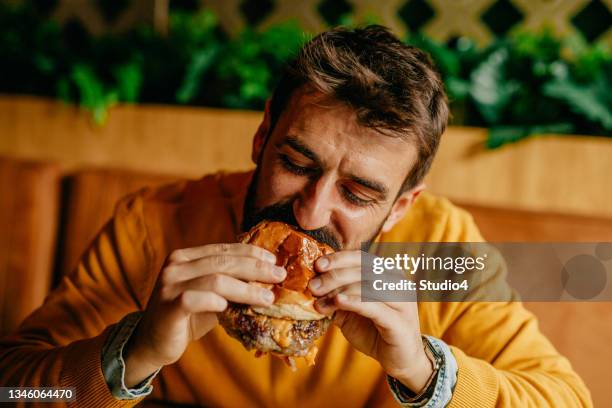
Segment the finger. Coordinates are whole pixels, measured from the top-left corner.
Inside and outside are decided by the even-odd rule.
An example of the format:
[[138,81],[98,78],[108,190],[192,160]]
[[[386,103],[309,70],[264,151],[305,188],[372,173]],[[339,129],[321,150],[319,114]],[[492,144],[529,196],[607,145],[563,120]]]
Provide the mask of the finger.
[[229,301],[244,304],[263,306],[269,306],[274,300],[274,295],[271,290],[241,281],[230,276],[219,274],[215,274],[193,279],[182,283],[178,287],[178,291],[177,295],[188,291],[210,291],[220,296]]
[[361,302],[360,296],[339,294],[334,297],[337,309],[341,310],[353,312],[369,319],[377,326],[386,330],[392,330],[398,323],[398,313],[382,302]]
[[176,302],[182,310],[190,314],[204,312],[221,312],[225,310],[228,304],[227,300],[215,293],[210,291],[187,290],[180,295],[176,300]]
[[191,331],[192,339],[196,340],[200,338],[209,332],[218,324],[218,320],[217,313],[203,312],[198,313],[193,313],[191,316]]
[[255,281],[272,283],[281,282],[286,276],[286,271],[283,267],[277,266],[272,263],[251,257],[245,256],[223,255],[211,255],[181,264],[170,265],[164,268],[164,275],[165,283],[174,284],[206,275],[221,273],[240,279],[247,281]]
[[351,296],[361,296],[361,282],[355,282],[345,286],[332,291],[328,294],[320,298],[315,301],[315,306],[317,310],[321,313],[326,315],[330,315],[334,313],[338,308],[335,302],[335,296],[340,293]]
[[267,262],[276,263],[276,256],[271,252],[263,248],[254,245],[242,243],[220,243],[218,244],[212,244],[195,247],[179,249],[172,252],[168,257],[168,263],[182,263],[191,261],[208,256],[219,255],[229,255],[253,257]]
[[350,250],[345,251],[341,251],[322,256],[315,261],[315,267],[318,272],[322,272],[333,269],[338,269],[352,267],[360,267],[361,263],[361,251],[357,250]]
[[309,282],[309,288],[314,295],[318,296],[322,296],[330,292],[343,286],[351,284],[355,282],[359,282],[361,278],[361,270],[357,267],[349,267],[351,268],[330,269],[319,274]]

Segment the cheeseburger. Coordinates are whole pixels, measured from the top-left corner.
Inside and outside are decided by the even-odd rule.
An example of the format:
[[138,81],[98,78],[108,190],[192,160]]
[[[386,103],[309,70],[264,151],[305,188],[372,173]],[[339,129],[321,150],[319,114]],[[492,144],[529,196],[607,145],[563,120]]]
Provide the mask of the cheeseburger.
[[248,350],[257,349],[256,355],[269,352],[282,357],[291,367],[295,368],[293,357],[303,357],[309,365],[313,365],[317,350],[313,342],[324,334],[330,323],[330,317],[320,314],[314,307],[315,298],[308,289],[308,282],[315,276],[314,263],[320,256],[333,252],[332,248],[282,222],[263,221],[240,237],[240,241],[261,247],[275,254],[277,258],[276,265],[285,267],[287,273],[286,280],[277,284],[255,283],[273,291],[276,299],[272,305],[265,307],[258,307],[232,303],[228,307],[219,317],[219,321],[229,335],[239,340]]

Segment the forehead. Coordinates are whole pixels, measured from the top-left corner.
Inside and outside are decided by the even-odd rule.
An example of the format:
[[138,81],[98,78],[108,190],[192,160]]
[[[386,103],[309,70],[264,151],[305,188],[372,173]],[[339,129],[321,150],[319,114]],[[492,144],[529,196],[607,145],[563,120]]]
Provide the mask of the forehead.
[[392,190],[395,184],[401,184],[416,161],[416,147],[410,138],[395,137],[383,134],[374,129],[363,126],[357,121],[357,117],[353,109],[342,103],[317,93],[297,92],[291,99],[275,127],[272,137],[276,145],[288,137],[295,138],[314,152],[329,166],[336,166],[381,180]]

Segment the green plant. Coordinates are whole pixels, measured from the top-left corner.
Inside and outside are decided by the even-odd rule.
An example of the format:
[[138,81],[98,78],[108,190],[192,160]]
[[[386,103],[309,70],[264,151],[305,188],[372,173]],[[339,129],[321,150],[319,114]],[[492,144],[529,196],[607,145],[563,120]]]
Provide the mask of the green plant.
[[263,109],[266,100],[270,95],[285,63],[298,51],[300,46],[309,38],[294,21],[272,27],[264,32],[257,32],[251,29],[247,29],[236,39],[227,43],[219,58],[218,64],[214,68],[214,74],[210,82],[214,83],[219,104],[226,107],[245,109]]
[[406,41],[428,51],[441,70],[454,111],[461,112],[459,123],[486,127],[490,128],[487,146],[492,149],[533,135],[552,133],[580,133],[612,136],[612,84],[610,76],[612,71],[612,58],[608,49],[602,44],[589,45],[579,36],[557,39],[548,30],[541,33],[518,32],[505,39],[500,39],[483,49],[478,49],[469,39],[461,38],[452,46],[442,45],[425,38],[416,36]]
[[[0,92],[45,95],[76,103],[90,112],[96,123],[104,123],[109,107],[117,103],[151,103],[184,104],[244,109],[262,109],[285,63],[309,37],[294,21],[259,31],[248,29],[235,38],[228,38],[219,27],[215,16],[209,11],[195,13],[173,12],[170,18],[168,34],[164,36],[146,25],[117,36],[91,37],[78,23],[69,23],[62,27],[38,13],[29,1],[15,6],[0,1],[0,59],[3,63],[0,78]],[[602,44],[588,44],[578,36],[560,39],[545,31],[540,33],[517,32],[480,49],[468,38],[460,38],[449,46],[418,35],[410,36],[406,41],[429,52],[441,72],[451,101],[455,124],[489,127],[488,147],[494,148],[532,135],[550,133],[573,133],[612,136],[612,53]],[[342,22],[352,25],[351,16],[345,16]]]

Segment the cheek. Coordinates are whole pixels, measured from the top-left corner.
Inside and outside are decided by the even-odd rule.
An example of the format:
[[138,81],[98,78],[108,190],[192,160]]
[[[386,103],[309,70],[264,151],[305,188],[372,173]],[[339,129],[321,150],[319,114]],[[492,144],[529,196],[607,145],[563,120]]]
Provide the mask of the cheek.
[[257,197],[257,206],[261,208],[287,200],[293,197],[306,186],[300,178],[292,176],[282,169],[280,165],[269,162],[269,164],[262,167],[259,178]]
[[335,228],[342,236],[346,244],[353,248],[358,249],[363,241],[371,238],[373,233],[381,226],[388,213],[387,209],[359,208],[358,207],[353,209],[347,208],[337,211],[335,221]]
[[371,208],[365,207],[345,207],[340,210],[341,217],[352,223],[366,223],[371,222],[371,219],[375,216],[374,212]]

